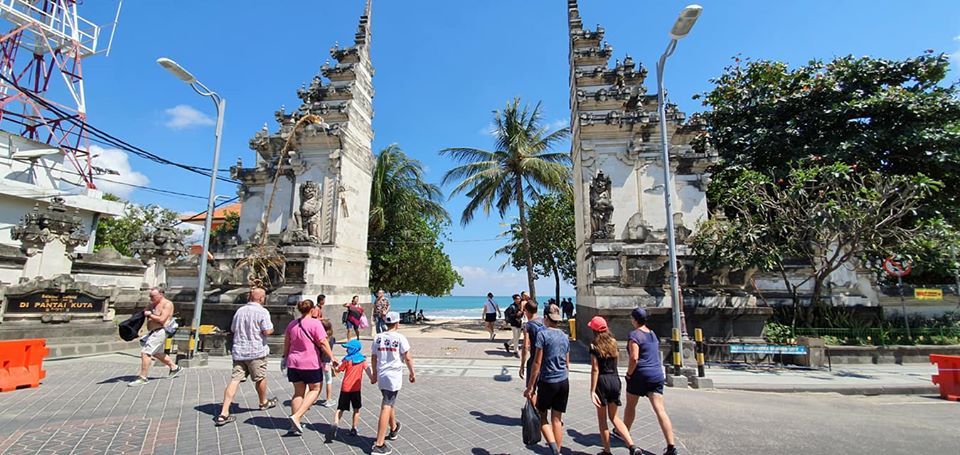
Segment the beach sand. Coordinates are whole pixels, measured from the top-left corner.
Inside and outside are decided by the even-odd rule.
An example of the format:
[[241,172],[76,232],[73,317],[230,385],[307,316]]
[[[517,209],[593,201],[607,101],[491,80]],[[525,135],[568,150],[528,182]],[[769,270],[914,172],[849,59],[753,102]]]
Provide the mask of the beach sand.
[[[451,338],[474,337],[484,337],[487,333],[482,321],[479,318],[475,319],[434,319],[427,322],[416,324],[400,324],[399,331],[408,337],[417,338]],[[498,328],[502,321],[497,321]],[[509,328],[505,331],[509,334]]]

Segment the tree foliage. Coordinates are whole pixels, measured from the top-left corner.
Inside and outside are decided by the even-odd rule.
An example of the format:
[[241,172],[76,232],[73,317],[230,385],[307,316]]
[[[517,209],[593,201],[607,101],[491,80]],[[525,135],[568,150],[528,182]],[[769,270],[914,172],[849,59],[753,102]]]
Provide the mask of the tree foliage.
[[[703,104],[711,109],[701,115],[709,133],[700,139],[720,152],[721,164],[715,175],[718,190],[737,179],[741,169],[769,172],[779,178],[791,172],[793,162],[817,155],[826,163],[844,163],[887,175],[912,176],[923,174],[953,189],[960,184],[960,103],[957,85],[943,85],[950,63],[949,56],[928,51],[918,57],[900,60],[845,56],[827,62],[815,60],[793,70],[783,63],[770,61],[743,61],[739,58],[716,79],[712,90],[702,95]],[[952,222],[960,217],[957,191],[945,191],[936,194],[921,210],[921,216],[929,217],[941,212]],[[712,194],[714,204],[724,204],[723,200]]]
[[[825,165],[817,161],[805,161],[794,164],[783,178],[755,171],[742,171],[731,184],[719,188],[717,192],[725,203],[725,213],[702,224],[692,244],[702,267],[714,270],[725,267],[736,269],[756,268],[779,274],[796,307],[801,304],[801,286],[812,285],[811,302],[818,303],[828,276],[842,266],[860,258],[898,253],[900,246],[916,235],[920,228],[911,227],[904,221],[918,209],[926,198],[937,193],[943,184],[921,175],[911,177],[883,175],[879,172],[838,163]],[[790,273],[801,273],[805,277],[799,282],[790,279]]]
[[[124,256],[133,256],[131,245],[147,233],[162,225],[173,225],[179,223],[179,215],[173,211],[153,204],[142,206],[128,202],[122,215],[114,218],[108,217],[101,217],[98,222],[94,251],[98,251],[105,247],[112,247]],[[123,202],[120,198],[107,194],[104,199]]]
[[[451,195],[465,194],[469,200],[461,215],[461,222],[464,226],[472,220],[479,208],[487,216],[494,207],[502,219],[514,204],[518,207],[519,230],[524,243],[529,243],[526,209],[526,200],[535,197],[540,190],[565,191],[569,188],[570,159],[567,153],[550,151],[569,135],[569,128],[564,128],[551,132],[542,124],[542,116],[539,103],[531,110],[517,98],[507,103],[503,110],[494,113],[495,151],[461,147],[444,149],[440,153],[463,164],[447,171],[443,180],[443,184],[456,183]],[[528,283],[532,298],[536,296],[533,258],[527,255],[526,264]]]
[[[557,302],[560,302],[560,287],[561,279],[576,286],[576,250],[573,198],[571,192],[560,192],[545,195],[537,199],[530,208],[528,222],[531,251],[534,267],[534,271],[538,278],[552,276],[556,285],[555,291]],[[500,269],[511,266],[520,271],[526,266],[526,253],[520,230],[519,222],[514,222],[503,235],[509,242],[495,253],[507,256],[507,260]]]
[[371,262],[370,287],[381,288],[393,294],[408,293],[438,296],[449,294],[456,284],[462,284],[462,279],[453,268],[448,255],[443,250],[442,235],[450,217],[439,202],[441,195],[439,187],[425,182],[421,162],[408,157],[397,145],[391,145],[378,154],[373,180],[368,237],[368,252]]

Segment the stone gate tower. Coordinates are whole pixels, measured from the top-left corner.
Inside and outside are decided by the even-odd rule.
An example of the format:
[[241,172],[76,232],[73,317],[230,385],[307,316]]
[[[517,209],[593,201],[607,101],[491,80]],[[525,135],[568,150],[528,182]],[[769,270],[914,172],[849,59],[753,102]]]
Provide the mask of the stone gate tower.
[[[666,215],[675,219],[681,282],[685,283],[691,267],[690,249],[685,243],[708,212],[705,192],[709,177],[707,169],[717,158],[712,151],[697,151],[689,144],[698,131],[672,103],[666,107],[673,181],[664,182],[656,94],[648,94],[644,82],[648,71],[628,55],[610,65],[614,50],[604,39],[604,28],[590,30],[583,27],[577,0],[568,0],[570,55],[570,99],[577,250],[577,308],[579,333],[590,334],[585,324],[594,314],[604,315],[618,330],[627,329],[629,312],[637,306],[651,307],[652,322],[666,321],[672,304],[667,285]],[[677,212],[665,214],[663,193],[666,189],[673,192]],[[687,306],[693,296],[687,293]]]
[[[289,112],[282,108],[274,114],[279,126],[273,133],[266,126],[251,139],[250,146],[256,153],[255,167],[245,167],[239,162],[232,169],[232,176],[241,182],[240,191],[242,207],[238,233],[241,242],[255,242],[259,235],[261,218],[267,209],[278,165],[281,173],[266,226],[269,241],[279,244],[286,262],[283,286],[271,293],[271,302],[286,295],[290,299],[300,295],[311,298],[320,293],[327,294],[329,303],[343,303],[355,294],[369,301],[367,245],[368,215],[374,157],[371,150],[373,137],[373,67],[370,56],[372,1],[367,0],[352,47],[331,47],[330,55],[337,63],[325,63],[309,85],[296,92],[302,102],[296,110]],[[293,128],[298,120],[311,114],[320,116],[324,122]],[[279,156],[290,135],[294,135],[288,159]]]

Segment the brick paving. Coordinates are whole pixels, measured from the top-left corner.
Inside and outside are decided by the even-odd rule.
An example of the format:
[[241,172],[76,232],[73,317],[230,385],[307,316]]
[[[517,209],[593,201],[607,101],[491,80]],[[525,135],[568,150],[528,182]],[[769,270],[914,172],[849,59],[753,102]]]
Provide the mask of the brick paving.
[[[135,355],[118,354],[46,363],[47,377],[41,387],[0,394],[0,454],[84,454],[88,453],[161,454],[199,453],[210,454],[368,454],[374,438],[379,395],[375,386],[365,383],[359,437],[350,438],[343,430],[336,441],[324,441],[335,411],[316,406],[306,415],[304,437],[288,437],[288,406],[260,412],[252,383],[241,384],[233,411],[238,422],[218,428],[212,424],[229,377],[229,359],[213,358],[209,367],[186,371],[176,378],[167,380],[165,368],[152,368],[154,379],[142,387],[127,387],[138,365]],[[855,398],[851,397],[667,390],[667,404],[675,426],[682,453],[712,454],[752,451],[764,453],[793,453],[797,447],[816,453],[902,453],[908,450],[932,453],[960,453],[960,442],[951,434],[960,418],[960,407],[926,398],[904,397]],[[519,416],[522,383],[516,376],[517,360],[494,353],[497,342],[413,340],[418,368],[418,383],[405,385],[398,402],[398,418],[405,426],[392,445],[396,454],[475,454],[548,453],[544,446],[525,448],[520,441]],[[588,366],[574,364],[569,411],[566,415],[565,454],[592,454],[600,451],[595,412],[588,398]],[[642,403],[632,433],[638,444],[653,453],[661,453],[664,441],[649,407]],[[269,371],[270,395],[287,402],[292,389],[279,371],[277,361],[271,360]],[[455,346],[458,354],[436,358],[436,353]],[[624,447],[615,445],[613,453],[626,453]],[[349,428],[349,414],[340,425]]]

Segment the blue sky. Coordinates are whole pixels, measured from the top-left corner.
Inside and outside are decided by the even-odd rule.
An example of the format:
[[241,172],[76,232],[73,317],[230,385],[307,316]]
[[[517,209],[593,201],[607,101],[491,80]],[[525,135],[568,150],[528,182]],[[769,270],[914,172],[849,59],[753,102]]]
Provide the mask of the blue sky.
[[[153,63],[160,55],[175,59],[228,100],[221,167],[229,167],[241,156],[247,164],[254,162],[246,141],[266,122],[274,129],[273,112],[283,104],[291,110],[298,106],[295,90],[318,72],[334,42],[351,43],[364,0],[247,2],[170,0],[161,2],[126,1],[110,57],[96,56],[84,61],[89,122],[134,144],[179,162],[208,167],[212,158],[213,106]],[[566,1],[423,0],[419,1],[374,0],[372,55],[375,67],[375,151],[395,142],[425,165],[428,178],[437,183],[453,163],[437,155],[440,149],[453,146],[490,147],[493,139],[485,133],[493,112],[517,95],[532,103],[542,100],[546,123],[564,127],[568,119],[568,79]],[[734,0],[705,0],[703,17],[669,62],[666,79],[671,98],[689,113],[702,109],[690,96],[709,89],[709,79],[718,75],[735,54],[801,64],[811,59],[849,54],[896,58],[915,56],[927,49],[956,54],[950,80],[956,80],[960,45],[960,1],[928,1],[909,4],[889,1],[813,1],[769,2]],[[685,1],[580,0],[584,25],[602,24],[617,59],[629,54],[651,69],[667,42],[667,32]],[[465,228],[454,222],[447,250],[465,278],[465,287],[453,291],[457,295],[506,294],[526,288],[524,274],[513,270],[497,272],[504,258],[490,258],[502,242],[494,239],[504,229],[498,216],[480,217]],[[102,159],[123,174],[116,179],[205,197],[207,182],[203,177],[106,150]],[[205,199],[165,196],[137,189],[125,195],[138,203],[157,203],[180,212],[204,210]],[[82,3],[81,14],[99,23],[112,22],[115,0]],[[457,221],[466,200],[454,197],[446,206]],[[553,292],[550,278],[537,285],[541,293]],[[235,188],[221,183],[217,193],[234,196]],[[656,87],[652,76],[645,85]]]

